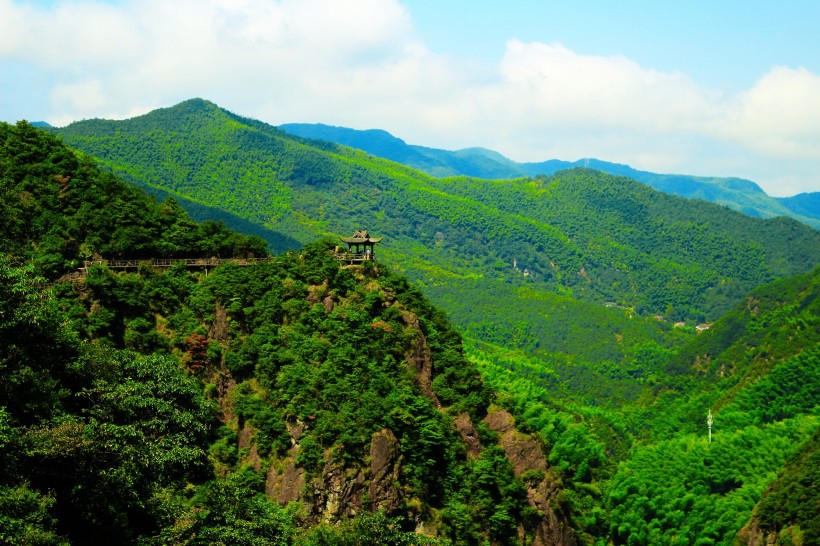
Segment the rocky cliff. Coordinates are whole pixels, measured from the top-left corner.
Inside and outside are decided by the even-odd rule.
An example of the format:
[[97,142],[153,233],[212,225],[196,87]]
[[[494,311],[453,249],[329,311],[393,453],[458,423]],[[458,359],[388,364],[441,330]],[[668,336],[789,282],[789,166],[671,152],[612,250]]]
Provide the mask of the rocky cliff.
[[[223,461],[225,473],[247,466],[264,475],[265,494],[281,505],[300,503],[306,525],[339,523],[364,513],[381,511],[402,521],[405,529],[431,536],[444,536],[461,545],[477,539],[496,544],[575,545],[575,539],[559,479],[547,463],[544,446],[537,436],[518,431],[510,413],[490,403],[492,395],[462,351],[459,337],[440,314],[403,279],[380,267],[344,267],[332,261],[321,246],[307,250],[288,267],[270,264],[263,293],[232,303],[219,299],[218,292],[235,295],[242,290],[209,289],[215,316],[208,332],[222,351],[205,374],[215,386],[224,424],[235,433],[237,459]],[[215,284],[243,282],[244,270],[215,273],[206,282]],[[275,300],[276,313],[258,308]],[[268,315],[268,321],[249,321],[257,315]],[[307,270],[318,266],[325,279]]]

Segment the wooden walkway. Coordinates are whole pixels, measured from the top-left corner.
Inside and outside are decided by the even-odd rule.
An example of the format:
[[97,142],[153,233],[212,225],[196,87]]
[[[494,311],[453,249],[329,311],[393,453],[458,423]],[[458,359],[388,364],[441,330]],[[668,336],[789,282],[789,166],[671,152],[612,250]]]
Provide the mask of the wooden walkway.
[[88,268],[94,265],[104,265],[111,269],[137,269],[142,265],[147,265],[151,267],[165,269],[179,264],[183,264],[188,268],[199,268],[216,267],[227,263],[231,263],[242,266],[271,261],[274,258],[217,258],[212,258],[147,259],[117,260],[98,260],[84,261],[83,269],[88,270]]
[[141,265],[160,269],[167,269],[176,265],[181,264],[190,269],[207,269],[229,263],[241,266],[246,266],[275,260],[272,258],[187,258],[171,259],[154,258],[150,259],[110,260],[86,260],[76,272],[65,274],[54,282],[65,283],[82,282],[88,275],[89,268],[95,265],[105,266],[110,269],[119,270],[137,270]]

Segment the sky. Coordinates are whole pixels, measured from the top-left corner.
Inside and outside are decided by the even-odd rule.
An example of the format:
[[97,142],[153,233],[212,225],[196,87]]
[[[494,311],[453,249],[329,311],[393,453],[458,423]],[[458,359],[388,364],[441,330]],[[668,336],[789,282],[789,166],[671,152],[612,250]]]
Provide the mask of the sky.
[[592,157],[655,172],[711,176],[735,176],[753,180],[773,197],[820,190],[820,2],[813,0],[666,0],[504,0],[0,0],[0,121],[45,121],[58,126],[89,118],[125,119],[199,96],[237,114],[271,123],[322,123],[360,129],[382,128],[411,144],[454,150],[471,147],[491,148],[516,161],[573,160]]

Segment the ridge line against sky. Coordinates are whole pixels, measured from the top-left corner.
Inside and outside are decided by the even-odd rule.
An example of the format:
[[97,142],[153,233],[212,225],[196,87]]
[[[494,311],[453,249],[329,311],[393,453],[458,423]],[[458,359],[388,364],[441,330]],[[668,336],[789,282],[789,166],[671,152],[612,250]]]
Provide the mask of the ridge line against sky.
[[322,123],[359,129],[382,128],[412,144],[448,149],[487,147],[519,162],[593,157],[655,172],[748,178],[776,197],[820,190],[820,42],[815,35],[820,3],[807,0],[724,2],[572,1],[404,0],[0,0],[0,121],[44,120],[56,125],[87,118],[127,118],[200,96],[236,113],[272,124]]

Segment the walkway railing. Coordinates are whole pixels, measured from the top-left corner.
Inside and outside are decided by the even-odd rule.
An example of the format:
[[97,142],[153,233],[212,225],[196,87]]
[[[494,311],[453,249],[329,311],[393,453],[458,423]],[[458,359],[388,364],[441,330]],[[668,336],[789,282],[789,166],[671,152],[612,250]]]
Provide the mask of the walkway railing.
[[246,266],[275,260],[272,258],[213,258],[190,258],[168,259],[161,258],[118,260],[86,260],[77,271],[65,274],[54,282],[59,283],[76,283],[83,282],[88,275],[89,268],[95,265],[102,265],[112,269],[126,270],[131,269],[135,270],[144,265],[155,268],[166,269],[181,263],[187,268],[210,268],[229,263],[241,266]]
[[159,268],[169,268],[178,264],[183,264],[188,268],[214,267],[228,263],[245,266],[273,260],[273,258],[190,258],[168,259],[159,258],[149,259],[109,260],[85,260],[81,269],[87,271],[90,266],[97,265],[104,265],[111,269],[137,269],[142,265]]
[[375,256],[371,253],[338,252],[339,253],[334,253],[334,258],[340,261],[354,262],[373,261],[375,262],[376,260]]

